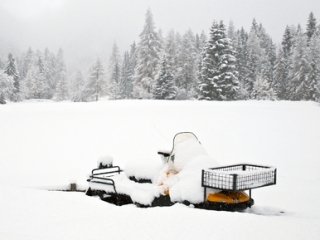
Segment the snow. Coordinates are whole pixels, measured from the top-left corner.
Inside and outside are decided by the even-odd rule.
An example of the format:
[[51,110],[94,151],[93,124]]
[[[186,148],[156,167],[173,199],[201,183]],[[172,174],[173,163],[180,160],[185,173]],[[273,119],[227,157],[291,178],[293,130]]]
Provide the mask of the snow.
[[113,163],[113,157],[109,155],[104,155],[106,156],[100,156],[97,163],[97,167],[101,166],[105,166],[112,165]]
[[153,181],[153,182],[156,181],[156,177],[159,173],[163,166],[163,161],[162,161],[160,156],[159,156],[155,154],[152,158],[148,159],[143,157],[140,157],[131,161],[127,161],[124,167],[123,168],[125,172],[128,177],[133,176],[137,179],[149,179]]
[[[190,133],[178,133],[174,139],[174,147],[169,161],[162,166],[162,170],[154,171],[156,169],[145,168],[141,165],[132,166],[131,168],[126,168],[126,174],[117,174],[109,177],[109,174],[103,175],[99,175],[98,177],[105,177],[113,180],[115,189],[114,191],[113,185],[106,185],[94,182],[95,179],[89,183],[89,188],[97,190],[103,190],[110,194],[115,192],[125,194],[131,197],[134,202],[149,206],[151,205],[154,199],[164,194],[169,193],[172,201],[179,202],[188,201],[193,204],[201,203],[203,200],[203,193],[204,191],[201,185],[201,170],[210,167],[215,167],[219,165],[211,158],[207,154],[203,147],[197,139],[196,136]],[[126,175],[133,176],[139,179],[148,179],[146,174],[147,170],[152,170],[149,172],[153,173],[153,177],[148,178],[153,180],[158,179],[152,183],[154,184],[140,184],[130,181]],[[144,169],[144,175],[138,169]],[[97,181],[101,181],[101,179],[97,179]],[[160,174],[160,176],[155,178]],[[110,180],[105,181],[110,182]]]
[[176,136],[174,140],[174,147],[172,155],[174,155],[174,160],[169,162],[164,167],[157,182],[156,183],[164,187],[165,191],[169,192],[171,200],[178,202],[188,201],[194,204],[199,203],[203,201],[203,189],[201,185],[201,175],[202,169],[206,169],[210,167],[217,167],[218,163],[208,155],[204,148],[193,134],[187,133],[183,133]]
[[[319,187],[320,105],[312,102],[286,102],[250,101],[246,102],[134,101],[103,101],[94,103],[25,102],[0,106],[0,188],[0,239],[17,240],[94,239],[194,239],[199,237],[221,239],[315,239],[320,236],[320,194],[316,191]],[[245,162],[278,167],[277,185],[269,187],[253,190],[254,207],[242,213],[221,212],[196,209],[177,204],[171,207],[141,209],[131,205],[119,207],[101,201],[97,198],[86,196],[82,193],[73,193],[50,191],[45,189],[58,189],[75,181],[80,187],[87,187],[86,178],[100,156],[109,155],[114,157],[114,165],[124,166],[131,161],[139,162],[142,167],[145,161],[150,165],[162,163],[157,153],[158,148],[171,149],[174,134],[183,131],[191,131],[195,133],[210,156],[222,165],[227,165]]]
[[[155,197],[159,197],[162,192],[163,192],[161,187],[153,184],[147,183],[142,183],[140,184],[132,181],[124,174],[121,174],[110,177],[114,182],[117,193],[124,194],[130,196],[133,202],[143,204],[141,205],[150,206]],[[98,183],[90,182],[89,185],[91,189],[96,190],[104,190],[108,193],[114,193],[113,185],[107,185]]]

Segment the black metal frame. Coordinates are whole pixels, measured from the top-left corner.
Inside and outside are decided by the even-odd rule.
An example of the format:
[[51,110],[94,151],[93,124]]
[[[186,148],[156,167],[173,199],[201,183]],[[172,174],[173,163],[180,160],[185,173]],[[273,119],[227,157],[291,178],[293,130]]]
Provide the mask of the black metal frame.
[[[242,191],[249,190],[249,197],[251,201],[251,189],[259,188],[276,184],[276,177],[277,169],[272,167],[259,165],[249,164],[234,164],[236,165],[231,165],[212,168],[209,168],[209,170],[202,170],[201,179],[201,184],[204,189],[204,203],[207,199],[207,188],[215,189],[219,190],[238,191]],[[245,175],[234,173],[225,173],[229,171],[252,172],[252,174]],[[254,181],[261,182],[265,182],[267,183],[256,185],[251,187],[247,184]],[[257,172],[255,173],[255,170],[269,170],[271,171]]]
[[116,187],[113,179],[111,178],[110,177],[120,173],[122,171],[119,166],[109,166],[105,168],[96,168],[91,171],[91,174],[87,180],[89,182],[97,183],[102,184],[108,185],[112,186],[115,194],[118,194],[116,190]]

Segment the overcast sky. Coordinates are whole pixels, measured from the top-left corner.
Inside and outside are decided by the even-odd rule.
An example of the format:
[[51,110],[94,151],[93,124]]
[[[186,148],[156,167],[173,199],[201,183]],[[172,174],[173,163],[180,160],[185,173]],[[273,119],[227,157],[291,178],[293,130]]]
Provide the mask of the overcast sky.
[[183,32],[190,28],[195,32],[208,31],[213,19],[223,20],[227,23],[232,20],[235,26],[249,29],[253,18],[262,23],[275,41],[280,42],[285,25],[295,25],[299,23],[304,27],[309,13],[313,11],[316,17],[320,20],[320,0],[0,0],[0,49],[2,54],[15,49],[24,50],[29,46],[42,49],[46,47],[55,50],[60,47],[64,49],[68,62],[72,64],[85,64],[98,56],[104,60],[108,59],[113,42],[117,43],[121,50],[126,50],[132,41],[137,40],[144,23],[144,16],[148,6],[152,10],[157,28],[161,28],[164,32],[173,29]]

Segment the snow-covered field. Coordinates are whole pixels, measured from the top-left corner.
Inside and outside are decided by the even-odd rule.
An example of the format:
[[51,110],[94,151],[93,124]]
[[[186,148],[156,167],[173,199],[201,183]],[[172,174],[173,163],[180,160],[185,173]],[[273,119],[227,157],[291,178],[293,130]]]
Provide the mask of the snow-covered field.
[[[191,102],[137,101],[102,101],[95,103],[81,103],[27,102],[0,106],[0,239],[46,240],[57,239],[61,240],[130,239],[194,239],[200,237],[210,239],[320,239],[320,233],[320,173],[320,105],[312,102]],[[221,164],[228,164],[244,162],[276,166],[278,170],[278,182],[276,186],[253,190],[255,204],[253,208],[243,213],[218,212],[195,209],[178,204],[171,207],[141,209],[131,205],[119,207],[86,196],[82,193],[73,193],[50,191],[46,189],[62,189],[71,182],[77,182],[82,188],[86,186],[86,178],[100,156],[108,154],[114,157],[114,161],[122,166],[135,165],[144,168],[157,165],[161,158],[155,153],[160,149],[171,149],[172,137],[178,131],[193,131],[210,154]]]

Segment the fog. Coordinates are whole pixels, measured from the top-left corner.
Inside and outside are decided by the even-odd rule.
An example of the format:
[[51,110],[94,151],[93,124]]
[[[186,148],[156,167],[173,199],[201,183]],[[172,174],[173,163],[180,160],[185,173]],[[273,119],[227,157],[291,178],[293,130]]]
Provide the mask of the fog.
[[30,46],[34,49],[42,49],[46,47],[55,51],[60,47],[64,49],[66,60],[71,69],[80,68],[89,64],[97,57],[107,62],[113,43],[117,43],[121,51],[126,50],[133,41],[137,41],[144,24],[144,16],[147,8],[151,8],[157,28],[161,28],[165,34],[170,28],[182,32],[191,29],[195,32],[208,31],[213,19],[224,20],[227,24],[231,19],[235,26],[249,29],[253,18],[262,23],[274,40],[280,42],[284,29],[286,25],[295,25],[299,23],[304,27],[309,13],[313,11],[318,20],[320,16],[320,0],[314,0],[280,0],[227,0],[221,1],[213,0],[102,0],[0,0],[0,57],[6,55],[9,51],[19,54]]

